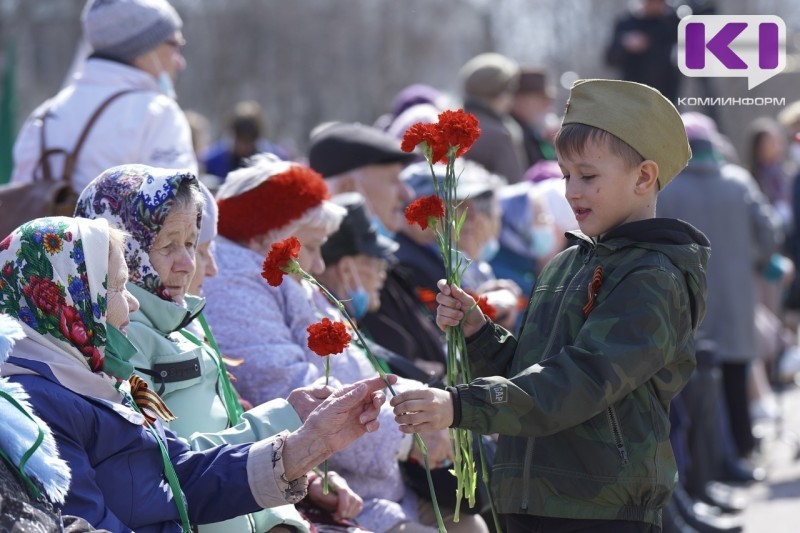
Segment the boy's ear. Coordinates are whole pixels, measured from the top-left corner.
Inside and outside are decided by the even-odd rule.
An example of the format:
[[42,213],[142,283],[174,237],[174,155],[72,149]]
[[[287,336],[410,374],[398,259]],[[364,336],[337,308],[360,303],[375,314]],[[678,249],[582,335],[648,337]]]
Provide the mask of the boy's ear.
[[657,190],[657,180],[659,173],[659,169],[657,163],[651,160],[644,160],[639,166],[639,174],[635,186],[636,191],[640,193],[648,192],[653,190]]

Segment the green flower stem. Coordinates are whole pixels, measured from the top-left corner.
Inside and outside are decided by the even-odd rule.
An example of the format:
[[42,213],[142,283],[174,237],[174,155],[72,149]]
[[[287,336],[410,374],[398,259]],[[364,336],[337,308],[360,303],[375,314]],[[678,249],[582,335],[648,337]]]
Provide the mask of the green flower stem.
[[[300,273],[304,279],[319,288],[330,302],[334,304],[348,322],[366,353],[370,362],[377,371],[386,384],[393,397],[397,395],[389,381],[386,374],[371,351],[362,335],[342,303],[312,276],[300,268]],[[429,465],[427,448],[422,439],[418,433],[414,433],[414,438],[418,448],[423,456],[424,463],[439,533],[446,533],[446,529],[444,523],[437,500]],[[327,483],[327,474],[325,480]],[[327,460],[325,465],[327,468]]]
[[[323,463],[323,494],[328,495],[330,491],[328,476],[328,463],[327,458]],[[330,374],[330,354],[325,359],[325,386],[327,387],[329,382]]]

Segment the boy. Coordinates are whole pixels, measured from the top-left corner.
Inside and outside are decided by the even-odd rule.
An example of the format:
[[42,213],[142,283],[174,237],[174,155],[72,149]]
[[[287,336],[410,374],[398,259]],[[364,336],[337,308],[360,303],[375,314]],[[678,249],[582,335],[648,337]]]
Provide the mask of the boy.
[[642,84],[610,80],[582,80],[574,84],[555,145],[566,183],[566,195],[582,230],[572,234],[579,242],[557,256],[545,267],[535,287],[519,339],[487,320],[468,294],[440,280],[437,317],[439,328],[463,324],[474,381],[444,391],[432,389],[404,392],[391,400],[398,423],[404,432],[425,431],[451,426],[500,435],[492,476],[493,496],[509,533],[520,531],[566,531],[621,532],[660,531],[662,509],[667,505],[678,474],[669,440],[669,402],[684,386],[695,365],[693,334],[705,311],[705,267],[710,251],[708,240],[696,228],[675,219],[655,219],[656,194],[686,165],[691,153],[677,109],[657,91]]

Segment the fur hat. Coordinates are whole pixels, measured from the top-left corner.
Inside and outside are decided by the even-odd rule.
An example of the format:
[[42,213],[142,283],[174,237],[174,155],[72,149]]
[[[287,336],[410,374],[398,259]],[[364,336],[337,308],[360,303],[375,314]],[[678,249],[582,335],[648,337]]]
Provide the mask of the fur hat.
[[461,82],[465,96],[484,99],[493,99],[504,93],[512,93],[516,91],[519,83],[520,68],[517,62],[503,55],[495,53],[485,53],[474,57],[464,64],[460,70],[458,76]]
[[219,234],[229,239],[240,242],[285,226],[292,221],[300,218],[307,211],[322,204],[330,196],[323,178],[315,171],[301,164],[280,160],[269,154],[262,154],[251,158],[250,166],[231,172],[217,193],[217,203],[219,216],[218,225]]
[[95,52],[104,56],[130,62],[137,57],[155,48],[167,40],[182,27],[182,20],[173,7],[166,0],[89,0],[81,14],[85,37]]
[[691,152],[682,120],[674,105],[657,90],[644,84],[618,80],[591,79],[576,81],[572,86],[561,126],[573,123],[588,125],[610,133],[629,145],[643,157],[657,163],[659,170],[658,183],[661,190],[686,166],[691,156]]

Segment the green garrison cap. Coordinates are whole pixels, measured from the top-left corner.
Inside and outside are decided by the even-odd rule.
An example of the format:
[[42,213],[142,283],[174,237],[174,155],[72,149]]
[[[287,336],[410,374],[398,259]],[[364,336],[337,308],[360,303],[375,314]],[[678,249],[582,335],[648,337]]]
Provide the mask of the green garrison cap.
[[574,123],[583,124],[607,131],[628,144],[646,159],[655,161],[659,168],[658,182],[661,190],[686,166],[691,156],[691,152],[682,120],[674,105],[658,91],[646,85],[627,81],[600,79],[577,80],[572,86],[561,126]]

